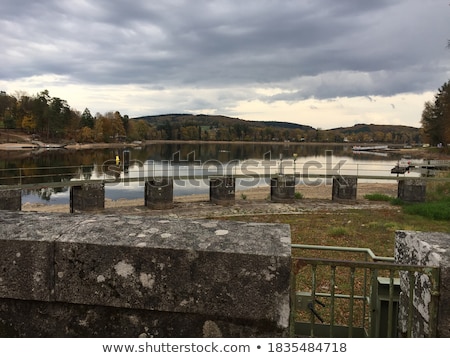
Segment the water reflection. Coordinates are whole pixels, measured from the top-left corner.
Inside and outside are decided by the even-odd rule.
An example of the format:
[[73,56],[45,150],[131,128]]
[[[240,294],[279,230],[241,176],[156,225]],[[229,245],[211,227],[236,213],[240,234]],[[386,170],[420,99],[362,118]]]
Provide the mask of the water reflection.
[[[124,149],[105,149],[74,151],[63,150],[43,152],[38,156],[0,158],[0,184],[62,182],[73,180],[90,180],[99,179],[106,181],[105,192],[106,198],[116,200],[121,198],[136,199],[143,198],[145,180],[135,180],[148,176],[174,176],[174,196],[208,192],[210,183],[205,179],[182,179],[187,176],[218,175],[229,174],[246,176],[236,180],[237,190],[252,186],[269,185],[268,175],[279,173],[303,175],[297,181],[309,185],[323,183],[308,177],[333,173],[344,175],[366,175],[395,177],[390,174],[390,170],[401,157],[394,154],[387,154],[382,156],[366,153],[354,153],[350,145],[321,145],[301,144],[211,143],[206,144],[190,143],[161,143],[138,148],[127,148],[130,160],[127,167],[114,168],[116,155],[123,159]],[[42,189],[24,192],[23,202],[69,203],[69,191],[67,187],[51,189],[44,186]]]

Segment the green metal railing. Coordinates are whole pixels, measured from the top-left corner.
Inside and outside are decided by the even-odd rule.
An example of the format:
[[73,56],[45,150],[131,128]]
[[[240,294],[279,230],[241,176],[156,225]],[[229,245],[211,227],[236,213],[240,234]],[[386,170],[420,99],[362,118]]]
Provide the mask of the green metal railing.
[[[426,329],[424,335],[430,337],[436,337],[438,299],[439,291],[439,268],[426,266],[395,264],[392,258],[375,256],[370,249],[365,249],[307,245],[292,245],[293,251],[304,250],[316,250],[333,256],[353,254],[362,255],[362,259],[352,261],[326,258],[294,256],[292,260],[292,295],[291,324],[293,336],[324,337],[411,337],[418,334],[414,331],[413,322],[417,314],[414,304],[418,299],[416,292],[418,286],[423,286],[424,281],[429,295],[429,302],[423,302],[428,318],[424,317]],[[400,280],[405,290],[400,299]]]

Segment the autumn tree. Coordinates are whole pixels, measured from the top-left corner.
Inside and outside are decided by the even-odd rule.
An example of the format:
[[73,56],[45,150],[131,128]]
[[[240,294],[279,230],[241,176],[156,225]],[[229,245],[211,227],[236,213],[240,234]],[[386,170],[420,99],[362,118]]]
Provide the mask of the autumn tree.
[[36,120],[36,130],[41,134],[47,134],[47,138],[49,134],[48,110],[50,98],[48,90],[45,90],[40,93],[34,98],[33,103],[33,113]]
[[425,103],[425,107],[422,113],[421,121],[424,132],[431,144],[435,145],[439,143],[450,144],[450,80],[440,88],[434,98],[434,102],[428,101]]
[[94,138],[96,142],[110,142],[112,137],[112,131],[111,122],[104,116],[100,114],[97,114],[94,126]]
[[88,108],[87,109],[86,107],[81,116],[80,125],[81,128],[86,127],[93,129],[95,120]]
[[117,112],[109,112],[103,115],[97,113],[94,128],[94,135],[96,141],[110,142],[115,141],[124,136],[125,136],[125,131],[120,113],[116,111]]
[[124,119],[120,113],[120,112],[117,111],[112,114],[112,119],[110,114],[108,118],[111,118],[111,122],[113,133],[114,138],[118,139],[120,137],[124,137],[126,134],[126,132],[124,124]]
[[36,122],[32,115],[28,114],[23,117],[21,125],[22,128],[29,133],[35,132],[34,131],[36,127]]
[[14,119],[14,128],[23,128],[24,120],[27,116],[27,120],[24,122],[29,125],[29,128],[32,127],[34,132],[37,125],[36,116],[34,112],[34,105],[35,98],[31,97],[26,94],[21,92],[16,92],[16,101],[15,106],[11,107],[11,115]]
[[15,128],[15,117],[14,115],[17,104],[17,101],[15,97],[7,95],[3,90],[0,94],[0,123],[3,122],[3,127],[8,128]]
[[129,137],[133,140],[142,140],[151,139],[152,137],[151,129],[148,123],[142,119],[135,121],[131,121],[128,123]]
[[70,124],[71,116],[71,111],[66,101],[56,97],[49,99],[47,111],[47,138],[54,137],[64,137],[66,130]]
[[81,128],[78,134],[77,140],[81,142],[93,142],[94,140],[94,130],[86,126],[85,126]]

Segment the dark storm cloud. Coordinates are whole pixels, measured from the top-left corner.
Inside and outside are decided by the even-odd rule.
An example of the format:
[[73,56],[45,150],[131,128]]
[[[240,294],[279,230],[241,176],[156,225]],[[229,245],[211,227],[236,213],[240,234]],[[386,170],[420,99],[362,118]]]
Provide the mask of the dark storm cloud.
[[225,1],[194,1],[172,0],[163,2],[116,0],[91,1],[87,0],[62,1],[50,0],[33,2],[16,0],[4,0],[0,5],[2,64],[0,68],[0,80],[10,80],[37,75],[52,74],[67,76],[75,82],[93,84],[137,84],[166,87],[189,86],[208,88],[271,86],[283,88],[286,92],[273,97],[263,97],[265,101],[282,100],[294,101],[310,97],[327,98],[342,96],[391,95],[401,92],[420,92],[435,89],[447,80],[450,68],[450,51],[445,49],[450,33],[450,9],[445,1],[401,0],[368,0],[274,1],[269,0]]

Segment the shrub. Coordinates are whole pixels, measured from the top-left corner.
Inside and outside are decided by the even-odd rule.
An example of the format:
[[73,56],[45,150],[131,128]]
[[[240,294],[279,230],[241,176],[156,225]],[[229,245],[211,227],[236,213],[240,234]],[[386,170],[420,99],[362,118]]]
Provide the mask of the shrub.
[[392,197],[384,194],[379,193],[376,193],[372,194],[367,194],[363,197],[366,199],[372,201],[389,201],[393,198]]
[[333,237],[341,237],[345,236],[349,234],[349,232],[345,227],[339,226],[338,227],[330,228],[328,231],[329,235]]

